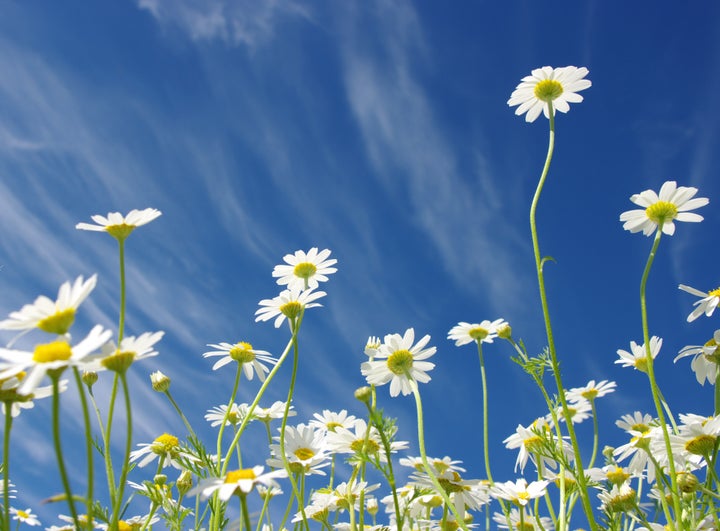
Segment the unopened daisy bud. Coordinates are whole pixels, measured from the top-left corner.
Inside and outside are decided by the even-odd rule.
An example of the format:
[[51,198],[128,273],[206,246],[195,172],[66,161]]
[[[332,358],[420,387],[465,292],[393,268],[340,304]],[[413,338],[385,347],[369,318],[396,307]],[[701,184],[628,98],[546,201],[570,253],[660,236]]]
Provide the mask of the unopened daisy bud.
[[150,375],[151,383],[153,390],[160,392],[166,392],[169,388],[171,383],[171,379],[160,371],[156,371]]
[[167,475],[163,474],[156,474],[153,479],[153,483],[156,485],[160,485],[161,486],[166,484],[167,480]]
[[93,385],[97,382],[98,378],[98,374],[93,371],[84,371],[81,378],[83,382],[88,388],[92,388]]
[[378,501],[376,497],[371,497],[367,499],[366,504],[366,509],[371,516],[375,516],[377,513],[379,509]]
[[135,357],[135,352],[125,351],[118,351],[100,361],[102,365],[109,370],[121,374],[125,374],[133,362]]
[[419,499],[419,502],[423,505],[427,507],[432,508],[441,506],[444,502],[443,498],[439,495],[432,495],[430,496],[424,496]]
[[693,474],[689,472],[677,472],[677,480],[678,486],[681,492],[686,493],[693,493],[698,490],[699,486],[699,481],[697,477]]
[[183,496],[189,491],[193,484],[192,473],[187,470],[183,470],[179,476],[176,482],[176,486],[180,495]]
[[508,323],[504,323],[497,327],[496,332],[498,337],[502,339],[511,340],[512,336],[512,328]]
[[364,403],[369,403],[372,395],[372,391],[370,387],[364,386],[355,390],[354,395],[356,399]]
[[615,448],[611,446],[607,445],[602,449],[602,454],[605,458],[607,462],[612,463],[614,462],[614,452]]

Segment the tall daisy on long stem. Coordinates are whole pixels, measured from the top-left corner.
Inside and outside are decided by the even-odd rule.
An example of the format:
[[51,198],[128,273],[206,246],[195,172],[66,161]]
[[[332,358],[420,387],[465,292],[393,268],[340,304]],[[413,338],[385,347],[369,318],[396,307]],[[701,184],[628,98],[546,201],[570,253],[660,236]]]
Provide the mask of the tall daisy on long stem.
[[[698,222],[702,220],[701,216],[686,211],[702,207],[710,201],[706,198],[693,198],[697,192],[697,188],[687,187],[678,187],[674,181],[667,181],[662,185],[659,195],[650,189],[630,197],[630,201],[645,208],[623,212],[620,216],[620,221],[624,221],[623,228],[633,233],[641,231],[647,236],[654,235],[654,239],[642,276],[640,286],[640,305],[646,360],[644,367],[649,381],[662,433],[668,460],[668,467],[672,487],[671,491],[675,514],[680,515],[681,505],[674,459],[660,392],[654,373],[654,356],[651,347],[647,312],[646,287],[649,275],[662,235],[673,235],[675,230],[674,221]],[[671,529],[675,529],[674,523],[670,520]]]
[[[526,76],[517,87],[507,102],[509,106],[519,105],[516,111],[517,116],[526,113],[526,122],[533,122],[542,111],[549,121],[549,142],[545,163],[532,202],[530,212],[530,223],[536,269],[551,362],[563,413],[566,418],[570,418],[569,410],[563,387],[550,318],[544,279],[543,266],[547,259],[541,256],[536,221],[536,213],[539,199],[547,177],[554,150],[555,138],[555,110],[566,113],[569,109],[569,103],[578,103],[584,99],[577,92],[590,88],[591,82],[584,77],[588,74],[588,69],[571,66],[556,68],[546,66],[532,71],[531,76]],[[597,529],[581,459],[580,450],[572,423],[567,423],[567,428],[573,448],[577,470],[576,475],[581,492],[581,499],[588,522],[593,531]],[[564,531],[566,524],[564,510],[560,515],[559,530]]]

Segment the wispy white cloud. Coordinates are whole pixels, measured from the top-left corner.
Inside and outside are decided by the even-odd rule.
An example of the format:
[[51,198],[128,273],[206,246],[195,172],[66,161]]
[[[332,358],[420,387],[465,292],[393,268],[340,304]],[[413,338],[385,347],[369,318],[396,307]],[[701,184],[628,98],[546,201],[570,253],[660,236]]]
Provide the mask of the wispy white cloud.
[[186,33],[195,41],[220,40],[232,45],[245,45],[252,48],[274,37],[278,23],[284,18],[310,18],[310,10],[299,2],[275,0],[259,2],[251,0],[138,0],[139,7],[148,11],[164,26],[174,27]]

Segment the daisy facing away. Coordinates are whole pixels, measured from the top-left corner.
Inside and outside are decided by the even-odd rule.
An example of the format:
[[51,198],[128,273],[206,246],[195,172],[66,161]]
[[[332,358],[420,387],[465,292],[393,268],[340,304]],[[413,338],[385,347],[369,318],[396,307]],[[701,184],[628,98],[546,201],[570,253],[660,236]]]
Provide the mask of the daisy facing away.
[[494,321],[485,320],[477,324],[473,324],[465,322],[460,322],[448,332],[448,339],[454,340],[456,346],[460,346],[474,342],[481,342],[492,343],[494,338],[498,337],[498,329],[507,323],[501,318]]
[[659,228],[665,234],[670,236],[674,234],[675,228],[674,221],[693,222],[699,222],[703,220],[702,216],[688,211],[699,208],[708,204],[710,199],[704,198],[693,198],[698,191],[697,187],[678,187],[675,181],[666,181],[661,187],[659,194],[652,190],[646,190],[630,197],[630,201],[643,208],[623,212],[620,216],[620,221],[624,222],[623,228],[633,233],[642,231],[645,236],[652,236]]
[[256,317],[255,322],[275,319],[274,324],[275,328],[279,328],[287,317],[292,324],[301,314],[306,308],[319,307],[321,304],[314,302],[327,294],[323,291],[318,291],[310,290],[302,291],[296,290],[284,290],[276,297],[272,299],[265,299],[260,301],[260,307],[255,313]]
[[266,375],[269,371],[268,367],[262,362],[272,365],[276,364],[277,360],[271,356],[269,352],[260,350],[253,349],[252,344],[245,342],[240,342],[233,344],[222,342],[218,344],[208,344],[207,346],[217,349],[203,353],[204,358],[220,356],[211,369],[216,370],[234,361],[241,365],[244,373],[248,380],[252,380],[256,372],[260,381],[264,382]]
[[525,118],[526,122],[534,122],[542,111],[547,119],[551,108],[565,114],[569,109],[569,103],[580,103],[584,98],[576,92],[590,88],[592,82],[584,77],[590,72],[584,67],[580,68],[573,66],[555,68],[548,66],[544,67],[532,70],[531,75],[523,78],[512,94],[507,104],[512,107],[517,105],[516,115],[527,113]]
[[378,349],[374,359],[380,361],[370,361],[362,363],[361,371],[370,385],[382,385],[390,382],[390,394],[394,397],[401,393],[406,396],[412,392],[411,382],[427,383],[432,378],[426,373],[434,368],[434,363],[423,361],[436,354],[436,347],[425,348],[430,339],[430,335],[426,335],[414,345],[414,328],[409,328],[403,336],[396,334],[386,335],[383,343]]
[[327,275],[335,273],[338,269],[331,267],[337,263],[337,259],[329,259],[331,252],[328,248],[318,252],[318,247],[313,247],[307,253],[299,250],[292,254],[284,255],[283,260],[287,263],[275,266],[272,276],[278,278],[277,285],[287,285],[288,289],[296,289],[300,291],[308,289],[315,289],[319,286],[319,282],[329,281]]
[[692,304],[696,307],[687,318],[687,322],[692,322],[704,313],[704,314],[710,318],[720,302],[720,288],[710,291],[706,293],[686,285],[680,284],[679,289],[696,296],[700,297],[701,299]]
[[94,215],[90,217],[96,224],[82,223],[76,224],[76,229],[103,232],[107,232],[112,236],[120,241],[124,241],[136,227],[144,225],[154,220],[162,214],[159,210],[152,208],[148,208],[141,210],[134,209],[125,216],[118,212],[114,212],[108,213],[107,217],[100,215]]
[[59,289],[57,298],[55,301],[43,295],[39,296],[32,304],[24,305],[21,310],[10,313],[9,318],[0,322],[0,329],[15,330],[27,330],[38,328],[48,333],[60,335],[67,333],[74,321],[77,308],[89,295],[96,285],[97,276],[93,275],[86,280],[80,275],[72,284],[68,281],[62,284]]
[[[647,365],[648,361],[647,357],[645,344],[639,345],[635,342],[631,340],[631,352],[620,349],[616,350],[619,358],[615,363],[620,364],[624,367],[633,367],[642,372],[647,372]],[[653,359],[656,358],[662,345],[662,339],[654,335],[650,340],[650,352]]]

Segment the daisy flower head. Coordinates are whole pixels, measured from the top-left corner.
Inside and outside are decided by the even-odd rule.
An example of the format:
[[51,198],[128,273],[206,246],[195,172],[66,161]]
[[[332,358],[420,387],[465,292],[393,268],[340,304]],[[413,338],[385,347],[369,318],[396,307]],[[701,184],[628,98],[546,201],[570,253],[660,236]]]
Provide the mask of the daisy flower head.
[[[9,402],[10,406],[10,413],[12,417],[16,417],[21,413],[22,409],[33,409],[35,399],[46,398],[52,396],[53,392],[52,386],[36,387],[32,393],[23,395],[18,393],[18,389],[22,381],[27,374],[23,370],[22,372],[6,378],[0,379],[0,402],[2,402],[2,410],[3,414],[8,414],[6,407]],[[68,386],[68,381],[63,379],[59,381],[58,392],[62,393],[66,391]],[[0,486],[0,494],[3,489]]]
[[260,350],[253,349],[252,344],[245,342],[240,342],[233,344],[222,342],[218,344],[207,344],[216,350],[203,353],[204,358],[221,356],[215,363],[211,369],[216,370],[234,361],[241,365],[244,373],[248,380],[252,380],[254,374],[256,371],[260,381],[264,383],[265,377],[269,370],[262,362],[272,365],[276,364],[277,360],[271,356],[269,352]]
[[704,314],[710,318],[720,302],[720,288],[705,293],[692,287],[680,284],[679,289],[702,298],[694,303],[692,304],[696,307],[687,318],[687,322],[692,322],[704,313]]
[[390,394],[394,397],[401,393],[405,395],[412,393],[412,385],[416,382],[427,383],[431,378],[426,372],[434,368],[434,364],[425,360],[436,353],[436,347],[425,348],[430,339],[430,335],[426,335],[413,345],[414,341],[414,329],[409,328],[404,335],[396,334],[390,334],[385,336],[383,344],[379,347],[375,359],[381,361],[370,361],[362,363],[361,371],[370,385],[382,385],[390,382]]
[[456,346],[461,346],[472,342],[483,343],[492,343],[494,338],[498,337],[498,329],[507,324],[503,319],[498,319],[494,321],[485,320],[478,324],[473,324],[465,322],[460,322],[448,332],[448,339],[454,340]]
[[364,354],[371,358],[375,357],[379,348],[382,343],[378,337],[374,336],[369,336],[368,340],[364,349]]
[[318,428],[327,432],[334,432],[339,428],[351,430],[353,429],[358,420],[354,415],[348,415],[347,410],[342,410],[339,412],[333,412],[326,409],[321,413],[313,413],[313,419],[309,421],[309,425],[315,428]]
[[163,467],[171,466],[177,469],[183,469],[180,459],[195,461],[197,460],[185,450],[181,445],[179,440],[176,436],[166,433],[159,436],[151,443],[143,443],[136,445],[141,448],[130,453],[130,462],[138,462],[137,466],[142,468],[156,459],[160,458]]
[[[301,424],[296,427],[285,426],[284,450],[289,469],[295,474],[302,474],[306,475],[313,474],[326,475],[319,469],[329,465],[330,463],[323,430],[316,429],[307,425]],[[279,442],[270,444],[271,456],[266,462],[269,466],[280,469],[285,469],[285,464],[283,458],[283,450],[280,444],[280,435],[273,438]]]
[[287,477],[287,473],[283,468],[264,473],[264,466],[258,465],[251,468],[234,470],[229,472],[222,478],[207,478],[200,481],[197,486],[188,492],[189,496],[199,494],[201,499],[207,499],[216,491],[220,500],[227,502],[234,494],[245,495],[252,491],[258,485],[263,485],[266,487],[279,487],[276,478]]
[[[69,366],[81,366],[92,353],[96,351],[109,340],[112,332],[104,329],[100,325],[96,325],[84,339],[74,346],[70,345],[64,337],[49,343],[40,344],[31,352],[7,349],[0,349],[0,380],[27,370],[27,374],[17,388],[17,394],[26,395],[32,393],[46,374],[50,371],[62,370]],[[60,374],[54,372],[50,374]]]
[[642,231],[645,236],[650,236],[660,229],[669,236],[673,235],[675,230],[674,220],[688,222],[699,222],[703,220],[702,216],[688,211],[705,206],[710,202],[707,198],[693,198],[697,192],[698,188],[678,186],[675,181],[666,181],[661,188],[659,194],[652,190],[646,190],[630,197],[630,201],[643,208],[623,212],[620,216],[620,221],[624,222],[623,228],[633,233]]
[[549,120],[551,107],[554,115],[555,110],[565,113],[569,111],[569,103],[578,103],[583,101],[583,97],[576,93],[591,87],[591,81],[583,78],[588,74],[588,69],[584,67],[569,66],[556,68],[546,66],[532,70],[531,75],[523,78],[512,94],[507,104],[512,107],[517,105],[516,115],[527,113],[525,119],[527,123],[535,121],[542,111]]
[[126,372],[133,362],[152,357],[157,356],[158,352],[155,350],[154,345],[161,340],[164,335],[164,331],[152,332],[148,332],[144,333],[139,336],[128,336],[123,338],[119,346],[109,343],[103,346],[102,357],[86,368],[86,370],[97,371],[105,369],[115,372],[122,373]]
[[585,387],[573,388],[566,392],[566,397],[569,402],[578,402],[583,400],[592,401],[596,398],[604,396],[614,391],[616,387],[616,383],[611,381],[603,380],[597,383],[592,379]]
[[338,269],[331,267],[337,263],[337,259],[329,259],[331,252],[328,248],[318,252],[318,247],[313,247],[307,253],[299,249],[293,254],[288,254],[283,257],[285,264],[275,266],[272,276],[278,278],[277,285],[287,285],[288,289],[296,289],[300,291],[310,289],[316,289],[320,282],[328,281],[327,275],[335,273]]
[[[253,413],[254,418],[266,423],[274,419],[281,419],[284,417],[286,406],[286,402],[282,401],[277,401],[267,408],[260,407],[256,407]],[[291,405],[288,411],[288,417],[292,416],[296,416],[297,412],[293,410],[295,406]]]
[[[208,411],[205,416],[206,420],[211,423],[211,427],[216,427],[222,424],[236,426],[242,423],[248,414],[249,406],[244,403],[239,405],[233,402],[229,410],[227,405],[224,404],[213,408]],[[254,419],[254,416],[250,419],[250,420]]]
[[693,356],[691,363],[691,368],[695,374],[698,381],[703,386],[706,380],[711,384],[715,384],[720,363],[720,329],[714,332],[713,338],[701,346],[687,346],[682,349],[679,354],[674,360],[674,362],[684,357]]
[[62,335],[67,333],[74,321],[77,308],[89,295],[96,285],[97,275],[93,275],[86,280],[80,275],[72,284],[68,281],[62,284],[59,289],[57,298],[55,301],[45,296],[38,296],[33,304],[24,305],[21,310],[10,313],[9,318],[0,322],[0,329],[15,330],[28,330],[36,328],[52,334]]
[[303,291],[288,289],[281,292],[276,298],[261,300],[259,304],[260,308],[255,313],[256,316],[255,321],[267,321],[275,318],[274,324],[275,328],[279,328],[287,317],[292,324],[303,313],[306,308],[319,307],[321,304],[314,302],[327,294],[323,291],[319,291],[307,290]]
[[19,510],[11,507],[9,510],[12,515],[12,519],[18,521],[18,525],[21,523],[31,526],[38,526],[42,524],[32,512],[30,508],[23,510]]
[[144,225],[154,220],[162,214],[159,210],[152,208],[148,208],[141,210],[134,209],[125,216],[118,212],[111,212],[105,217],[101,215],[93,215],[91,217],[95,224],[83,223],[76,224],[76,229],[104,232],[107,232],[119,241],[124,241],[136,227]]
[[534,481],[529,484],[523,477],[514,482],[510,481],[502,483],[495,483],[490,490],[490,495],[494,498],[507,500],[519,506],[524,506],[528,504],[529,500],[544,496],[549,481],[544,480],[540,481]]
[[[642,372],[647,372],[647,365],[648,361],[645,344],[639,345],[633,341],[630,344],[631,348],[630,352],[620,349],[616,350],[620,358],[614,362],[620,364],[624,367],[633,367]],[[652,359],[656,358],[662,345],[662,339],[654,335],[650,341],[650,352]]]

